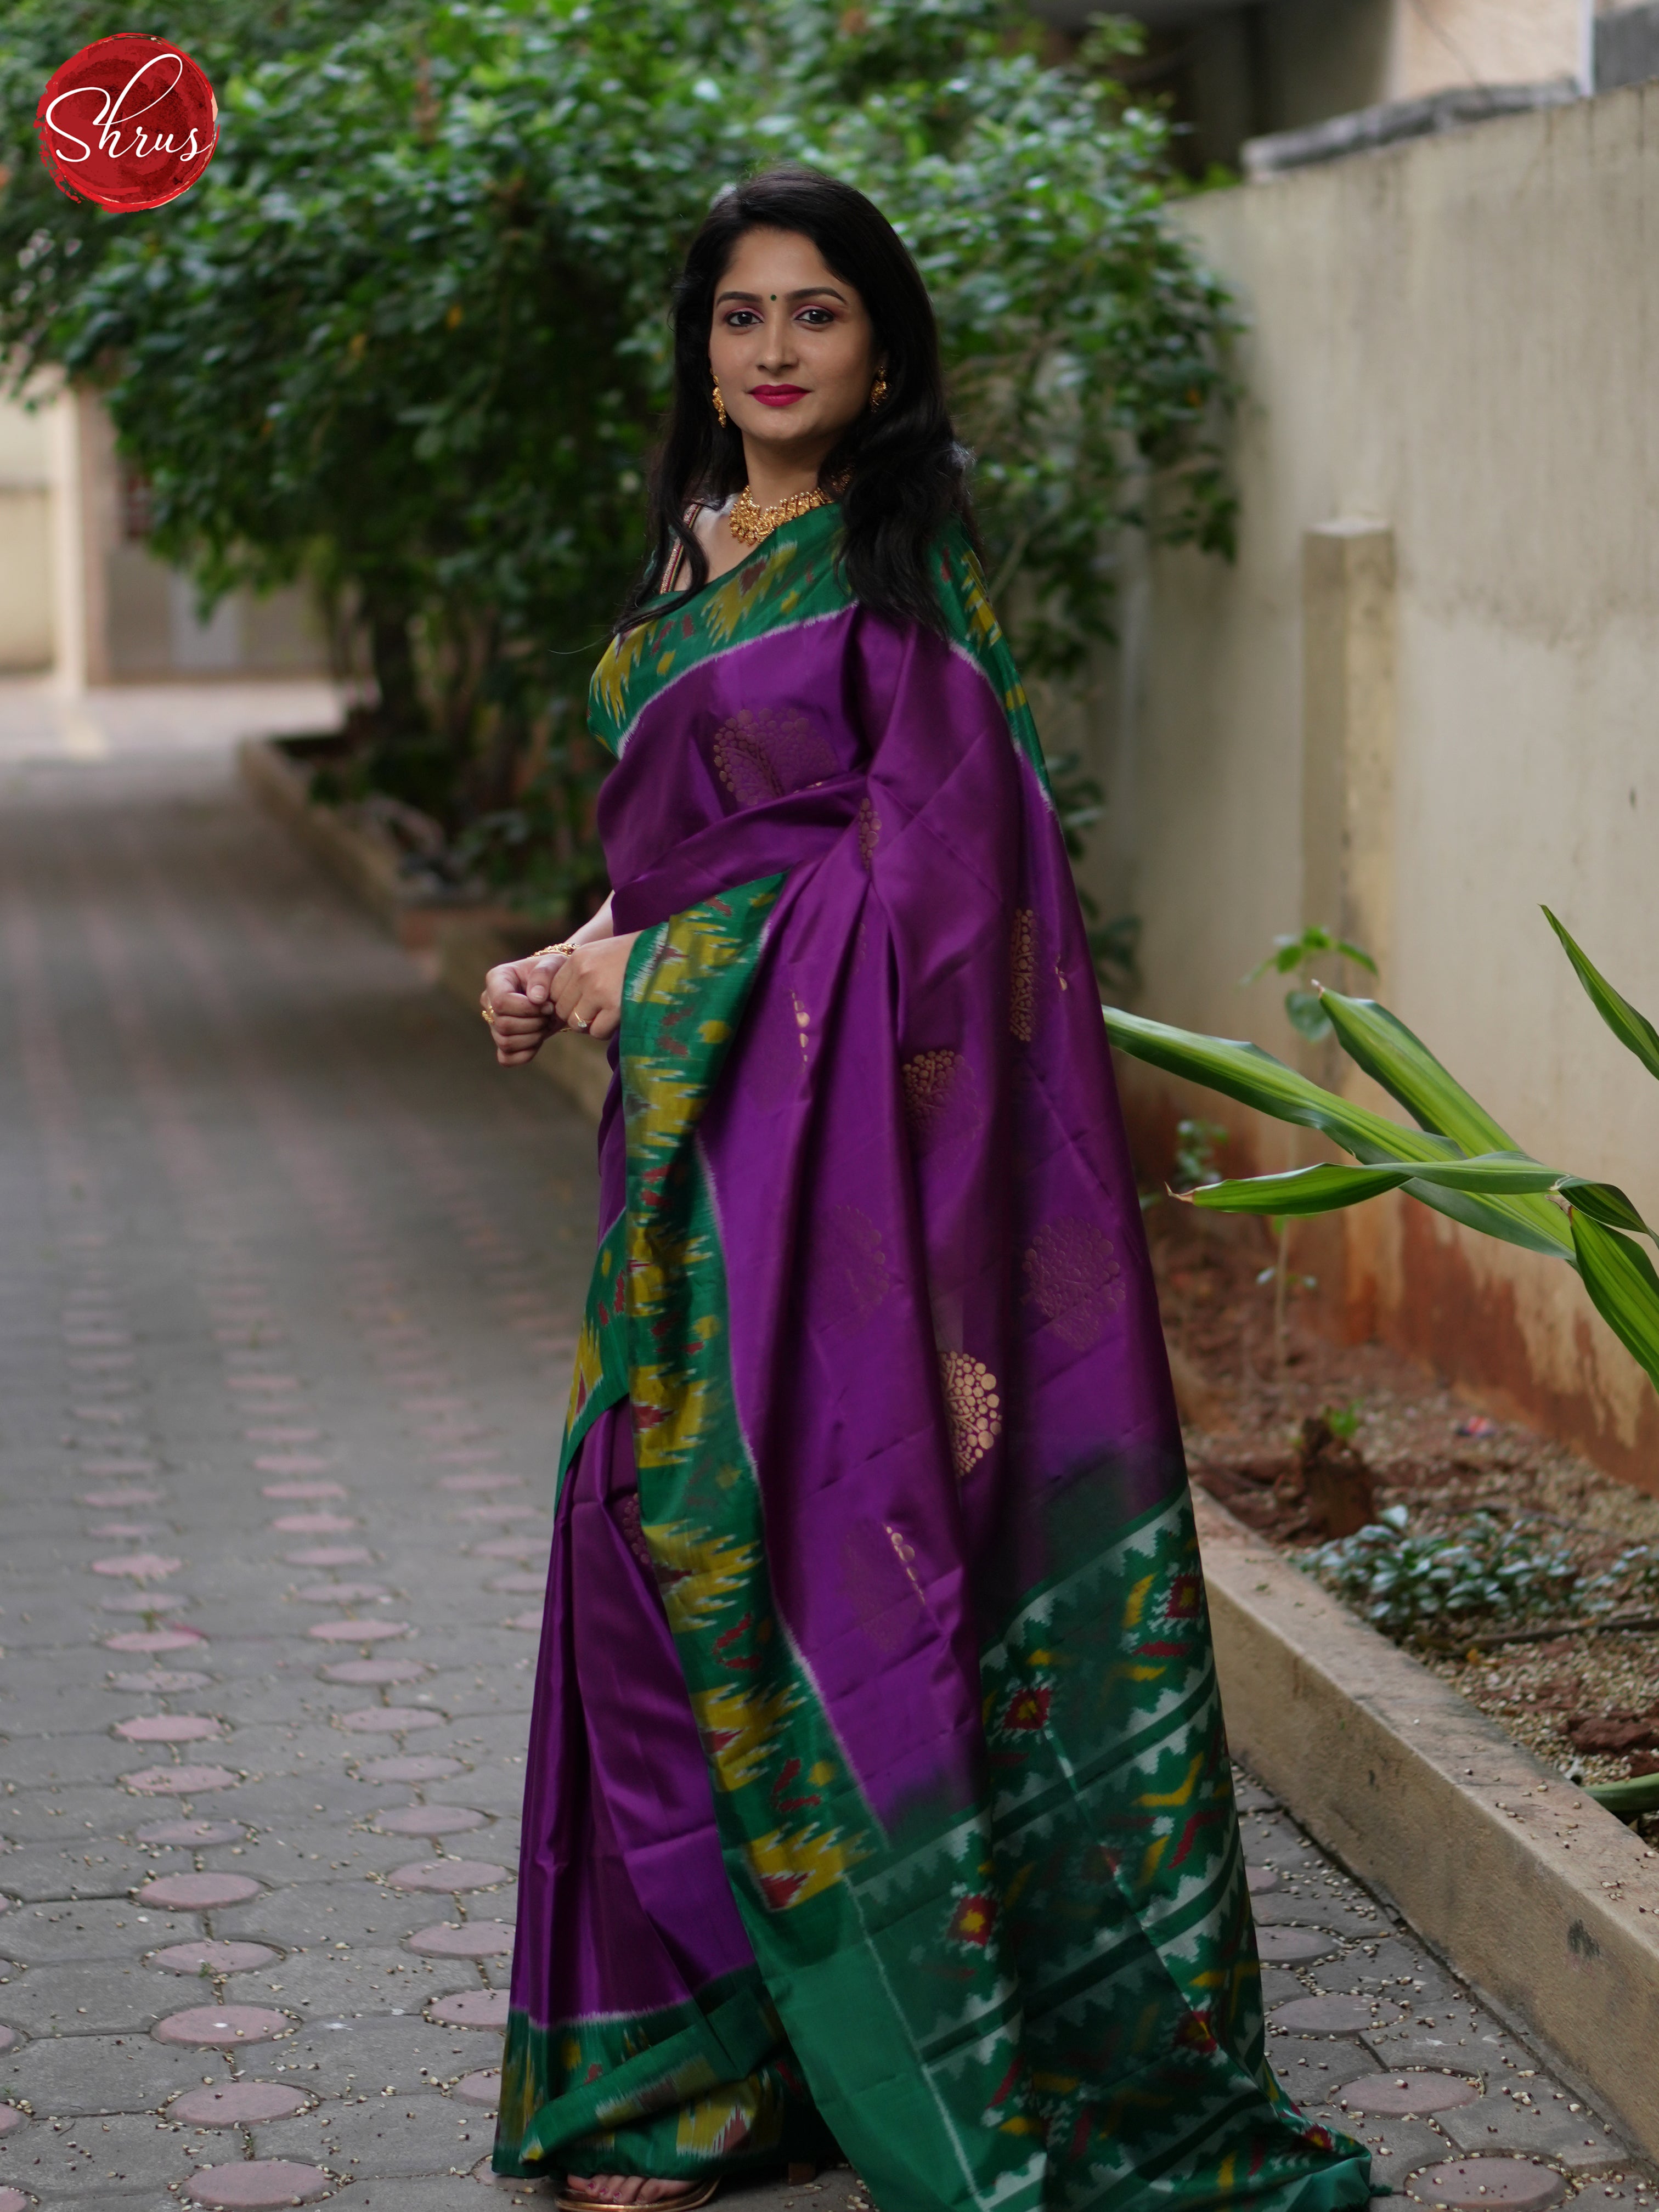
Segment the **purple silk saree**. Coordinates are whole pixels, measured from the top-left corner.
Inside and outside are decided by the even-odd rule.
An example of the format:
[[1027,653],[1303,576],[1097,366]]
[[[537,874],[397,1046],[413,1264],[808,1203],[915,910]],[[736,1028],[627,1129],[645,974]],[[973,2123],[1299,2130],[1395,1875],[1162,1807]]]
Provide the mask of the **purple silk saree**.
[[836,565],[833,507],[782,527],[728,575],[612,647],[594,678],[592,725],[619,757],[601,804],[618,931],[637,931],[601,1148],[602,1231],[565,1437],[527,1789],[520,1909],[495,2167],[701,2177],[845,2149],[885,2212],[1006,2212],[1114,2205],[1340,2207],[1368,2197],[1366,2154],[1302,2119],[1266,2065],[1256,1954],[1176,1419],[1090,955],[1028,706],[964,541],[934,556],[950,642],[875,619],[850,599]]

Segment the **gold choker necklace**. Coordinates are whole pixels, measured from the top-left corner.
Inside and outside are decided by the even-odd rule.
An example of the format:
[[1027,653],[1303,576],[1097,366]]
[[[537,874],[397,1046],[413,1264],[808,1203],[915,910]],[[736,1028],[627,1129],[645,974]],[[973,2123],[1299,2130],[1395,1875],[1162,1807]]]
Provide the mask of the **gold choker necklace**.
[[811,491],[793,494],[764,509],[758,507],[747,484],[734,501],[729,517],[729,526],[733,536],[740,542],[752,546],[760,543],[781,525],[830,503],[845,484],[844,477],[830,486],[820,485]]

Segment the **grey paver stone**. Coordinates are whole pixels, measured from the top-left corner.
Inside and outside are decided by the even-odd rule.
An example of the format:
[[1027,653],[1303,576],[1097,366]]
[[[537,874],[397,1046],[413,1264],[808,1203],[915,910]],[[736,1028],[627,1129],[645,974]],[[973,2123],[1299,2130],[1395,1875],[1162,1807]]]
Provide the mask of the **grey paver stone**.
[[163,2187],[192,2171],[187,2148],[179,2135],[146,2114],[82,2115],[59,2130],[41,2119],[0,2141],[0,2183],[44,2194],[72,2193],[85,2198]]
[[0,2012],[9,2023],[34,2036],[143,2033],[164,2012],[175,2008],[177,1983],[147,1966],[129,1961],[102,1960],[64,1966],[35,1966],[13,1975],[0,1991]]
[[341,2172],[357,2170],[381,2174],[447,2174],[454,2167],[469,2167],[493,2142],[494,2121],[477,2110],[433,2094],[386,2096],[378,2088],[362,2103],[333,2100],[308,2114],[256,2127],[252,2135],[257,2155],[320,2164]]
[[201,1932],[196,1916],[145,1913],[130,1900],[91,1899],[82,1901],[16,1905],[0,1919],[0,1946],[11,1958],[27,1965],[58,1965],[85,1960],[120,1960],[166,1942],[189,1939]]
[[1538,2094],[1535,2085],[1528,2084],[1535,2098],[1531,2106],[1519,2106],[1513,2098],[1494,2091],[1473,2103],[1438,2116],[1440,2126],[1462,2153],[1502,2151],[1543,2156],[1572,2172],[1593,2172],[1623,2163],[1625,2153],[1586,2109],[1572,2112],[1571,2104],[1580,2101],[1564,2094],[1558,2100],[1550,2087]]
[[15,2103],[26,2101],[40,2112],[53,2114],[139,2112],[158,2109],[170,2095],[204,2081],[229,2079],[229,2068],[216,2053],[168,2050],[144,2034],[131,2036],[67,2036],[25,2044],[0,2058],[0,2094]]

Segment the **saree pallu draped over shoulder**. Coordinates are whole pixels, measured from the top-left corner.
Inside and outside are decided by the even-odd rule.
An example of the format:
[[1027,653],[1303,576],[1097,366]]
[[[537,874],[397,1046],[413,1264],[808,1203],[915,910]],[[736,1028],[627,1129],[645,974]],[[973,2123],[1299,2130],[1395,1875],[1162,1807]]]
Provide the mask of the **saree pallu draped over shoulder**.
[[601,1128],[602,1228],[563,1447],[527,1790],[520,1913],[495,2164],[498,2171],[702,2176],[845,2152],[886,2212],[1081,2212],[1084,2207],[1341,2207],[1370,2194],[1366,2153],[1302,2117],[1266,2063],[1260,1974],[1178,1428],[1090,952],[1028,706],[965,538],[945,539],[932,562],[948,638],[875,618],[848,595],[833,507],[786,525],[730,574],[612,646],[593,681],[592,726],[618,757],[600,805],[618,932],[634,932],[611,1099]]

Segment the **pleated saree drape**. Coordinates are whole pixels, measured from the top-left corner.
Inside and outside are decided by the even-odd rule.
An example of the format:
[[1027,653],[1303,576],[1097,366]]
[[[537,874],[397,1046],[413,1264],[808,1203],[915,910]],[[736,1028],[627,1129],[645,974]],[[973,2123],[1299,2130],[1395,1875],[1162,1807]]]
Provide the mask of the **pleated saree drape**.
[[1256,1953],[1177,1424],[1090,954],[1026,701],[964,540],[941,544],[933,567],[949,640],[872,617],[845,590],[833,507],[784,526],[727,575],[613,646],[594,679],[592,726],[618,756],[600,814],[619,931],[634,931],[612,1096],[601,1131],[602,1227],[562,1457],[531,1760],[497,2169],[698,2176],[845,2150],[886,2212],[1364,2203],[1366,2154],[1302,2119],[1266,2064]]

